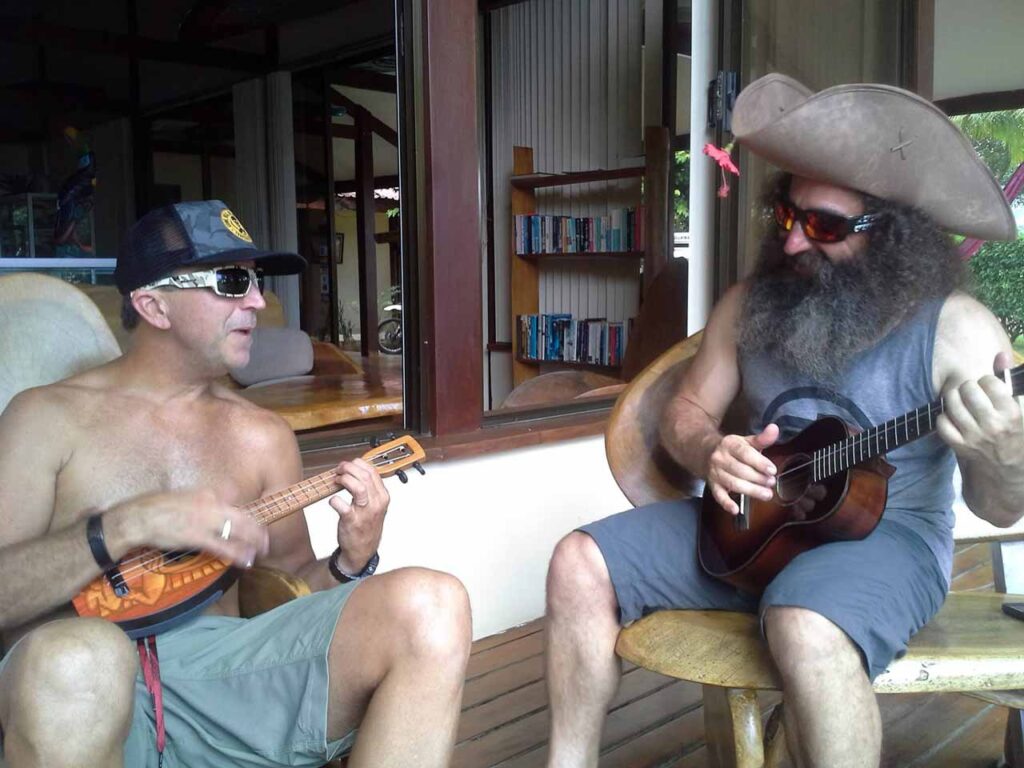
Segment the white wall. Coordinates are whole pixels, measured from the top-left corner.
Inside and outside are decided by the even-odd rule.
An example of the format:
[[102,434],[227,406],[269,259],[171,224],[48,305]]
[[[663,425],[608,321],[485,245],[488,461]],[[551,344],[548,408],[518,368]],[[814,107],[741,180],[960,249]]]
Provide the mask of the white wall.
[[[548,561],[556,541],[577,526],[630,507],[616,485],[606,463],[603,437],[596,437],[506,452],[484,457],[425,466],[426,476],[411,472],[409,483],[403,486],[395,477],[385,481],[392,498],[381,547],[381,571],[415,564],[451,572],[460,578],[467,587],[473,607],[475,638],[488,636],[544,615],[544,585]],[[318,557],[326,557],[336,546],[336,515],[325,499],[307,509],[312,541]]]
[[1024,60],[1021,37],[1024,26],[1024,3],[1020,0],[935,0],[934,79],[934,98],[939,99],[981,93],[1024,89]]

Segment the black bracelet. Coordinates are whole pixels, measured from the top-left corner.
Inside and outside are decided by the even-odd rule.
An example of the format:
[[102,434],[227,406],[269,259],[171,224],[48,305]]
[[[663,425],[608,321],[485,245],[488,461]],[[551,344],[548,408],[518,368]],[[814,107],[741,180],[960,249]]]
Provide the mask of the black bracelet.
[[352,575],[344,573],[337,565],[337,558],[341,552],[341,548],[339,545],[328,559],[328,567],[331,574],[338,582],[343,584],[363,579],[373,574],[378,566],[379,560],[379,553],[375,552],[365,566],[358,574]]
[[92,555],[102,571],[107,572],[115,567],[115,563],[106,546],[102,524],[102,512],[89,516],[86,527],[87,539]]

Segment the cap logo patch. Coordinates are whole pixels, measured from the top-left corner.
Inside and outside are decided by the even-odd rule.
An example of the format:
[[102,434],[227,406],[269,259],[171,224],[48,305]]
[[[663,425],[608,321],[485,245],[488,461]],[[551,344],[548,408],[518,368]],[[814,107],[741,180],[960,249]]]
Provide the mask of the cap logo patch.
[[220,217],[225,227],[237,238],[251,244],[253,241],[251,237],[235,214],[226,208],[221,211]]

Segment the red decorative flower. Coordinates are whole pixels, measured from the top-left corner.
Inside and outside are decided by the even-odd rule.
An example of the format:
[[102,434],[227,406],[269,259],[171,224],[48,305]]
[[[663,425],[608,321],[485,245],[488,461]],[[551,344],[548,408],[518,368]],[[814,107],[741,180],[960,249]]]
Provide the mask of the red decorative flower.
[[722,182],[717,191],[717,197],[722,198],[727,197],[730,189],[726,176],[727,172],[739,176],[739,170],[730,157],[730,152],[732,148],[732,142],[723,148],[719,148],[710,143],[706,143],[703,148],[703,152],[714,160],[718,164],[722,178]]
[[703,153],[713,158],[723,171],[723,176],[726,171],[739,176],[739,170],[731,159],[730,154],[732,147],[731,143],[724,148],[719,148],[710,143],[706,143],[703,149]]

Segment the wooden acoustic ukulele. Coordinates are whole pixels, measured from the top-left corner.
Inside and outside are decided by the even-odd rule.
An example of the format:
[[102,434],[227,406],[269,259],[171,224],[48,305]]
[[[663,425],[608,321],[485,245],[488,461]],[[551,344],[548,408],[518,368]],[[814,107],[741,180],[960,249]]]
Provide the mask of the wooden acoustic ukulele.
[[[749,593],[759,596],[770,582],[796,555],[827,542],[862,539],[872,532],[882,517],[887,498],[887,481],[896,469],[880,457],[932,432],[945,404],[941,398],[860,433],[851,434],[845,422],[833,416],[815,421],[789,441],[766,448],[764,454],[777,468],[773,499],[768,501],[741,496],[739,516],[722,509],[705,486],[698,530],[698,559],[706,572]],[[1024,394],[1024,365],[1002,372],[1015,397]],[[819,500],[809,493],[817,485],[825,493]]]
[[[172,628],[219,598],[237,579],[239,572],[231,563],[201,551],[166,551],[150,548],[140,548],[131,551],[112,569],[89,583],[71,602],[80,616],[102,618],[116,623],[133,639],[158,634]],[[333,481],[337,473],[333,469],[246,504],[243,509],[261,525],[269,525],[343,489]],[[425,452],[414,438],[403,436],[377,446],[362,456],[383,477],[397,474],[403,482],[408,481],[404,470],[410,466],[423,473],[420,462],[425,459]]]

